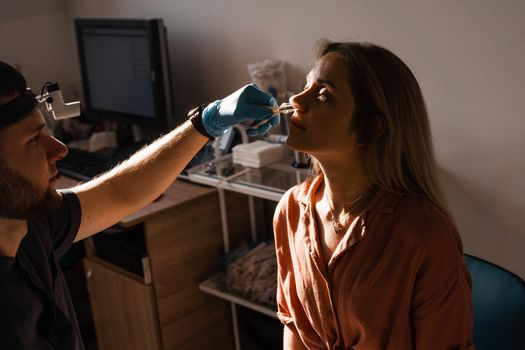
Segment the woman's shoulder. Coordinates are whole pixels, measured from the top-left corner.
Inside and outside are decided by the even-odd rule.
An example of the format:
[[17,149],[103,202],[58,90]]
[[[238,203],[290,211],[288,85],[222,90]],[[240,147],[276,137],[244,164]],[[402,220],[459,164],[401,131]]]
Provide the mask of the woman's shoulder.
[[280,205],[291,204],[305,203],[306,204],[310,201],[312,196],[315,195],[315,190],[317,187],[320,180],[320,176],[313,176],[315,177],[310,177],[301,183],[294,186],[287,190],[281,198],[279,202]]
[[319,185],[319,181],[323,181],[317,176],[306,179],[306,180],[301,183],[290,188],[281,198],[275,210],[274,220],[280,220],[278,219],[286,220],[290,218],[299,217],[307,211],[306,209],[311,202],[316,190]]
[[448,247],[453,250],[462,250],[462,246],[460,237],[454,222],[450,214],[445,211],[424,196],[414,195],[407,195],[402,197],[397,208],[399,219],[398,234],[408,240],[422,248],[429,251]]
[[442,209],[436,204],[424,196],[420,195],[403,195],[397,209],[400,216],[408,219],[406,223],[418,228],[422,226],[428,229],[434,227],[448,226],[452,225],[452,220],[449,214]]

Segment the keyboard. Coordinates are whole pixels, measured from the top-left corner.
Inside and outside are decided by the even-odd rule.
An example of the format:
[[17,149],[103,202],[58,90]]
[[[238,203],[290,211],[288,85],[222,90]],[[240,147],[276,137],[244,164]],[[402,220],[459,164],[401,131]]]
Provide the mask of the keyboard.
[[[134,145],[121,146],[116,149],[106,149],[95,153],[75,148],[69,148],[67,155],[56,163],[59,174],[69,177],[76,180],[87,181],[112,168],[122,161],[128,158],[142,147],[142,144],[132,144]],[[214,156],[212,142],[202,148],[187,165],[178,178],[189,180],[187,169],[208,161],[213,160]]]
[[94,153],[79,149],[73,148],[69,148],[67,155],[56,163],[59,174],[81,181],[87,181],[100,174],[110,169],[116,165],[121,161],[126,159],[138,148],[134,147],[127,148],[120,148],[117,150],[108,150]]

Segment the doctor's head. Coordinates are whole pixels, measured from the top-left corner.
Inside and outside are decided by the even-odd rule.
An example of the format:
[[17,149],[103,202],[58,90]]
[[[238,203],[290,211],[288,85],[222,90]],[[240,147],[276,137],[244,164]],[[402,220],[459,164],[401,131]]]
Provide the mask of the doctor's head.
[[39,215],[54,210],[60,202],[60,196],[53,188],[57,172],[55,162],[66,154],[67,150],[64,145],[46,132],[45,127],[45,120],[40,110],[34,105],[28,104],[30,98],[26,96],[27,84],[23,75],[14,68],[6,63],[0,61],[0,217],[14,219],[26,219],[34,215]]

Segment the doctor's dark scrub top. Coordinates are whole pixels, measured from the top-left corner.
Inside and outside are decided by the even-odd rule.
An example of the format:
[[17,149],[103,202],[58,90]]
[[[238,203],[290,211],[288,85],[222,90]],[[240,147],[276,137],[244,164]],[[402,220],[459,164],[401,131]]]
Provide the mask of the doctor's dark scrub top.
[[15,257],[0,256],[0,349],[36,349],[43,350],[52,349],[83,350],[84,348],[70,295],[59,261],[71,246],[78,232],[81,214],[79,200],[73,192],[63,191],[61,204],[57,211],[49,215],[28,221],[28,232],[21,242]]

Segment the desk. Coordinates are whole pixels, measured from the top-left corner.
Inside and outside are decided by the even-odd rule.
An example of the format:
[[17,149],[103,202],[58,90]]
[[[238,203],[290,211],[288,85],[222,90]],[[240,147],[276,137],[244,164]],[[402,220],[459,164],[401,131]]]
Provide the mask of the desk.
[[[99,350],[110,349],[233,349],[232,333],[228,303],[201,292],[198,286],[201,281],[220,270],[223,247],[217,193],[216,189],[176,180],[158,200],[122,220],[119,224],[125,228],[141,224],[145,240],[147,253],[143,263],[146,272],[143,277],[136,275],[97,257],[91,237],[85,240],[86,254],[84,265]],[[73,181],[61,177],[57,188],[72,187]]]

